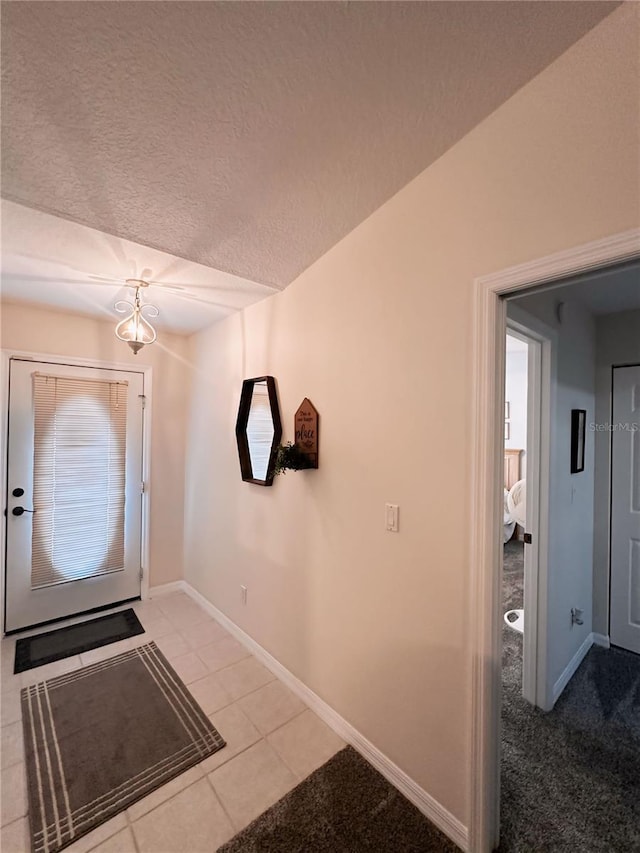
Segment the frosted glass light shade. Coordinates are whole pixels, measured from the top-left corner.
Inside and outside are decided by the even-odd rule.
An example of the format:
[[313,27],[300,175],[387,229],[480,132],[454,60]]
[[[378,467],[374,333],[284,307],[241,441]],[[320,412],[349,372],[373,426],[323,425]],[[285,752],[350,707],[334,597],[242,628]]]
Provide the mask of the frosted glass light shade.
[[156,331],[148,320],[142,314],[146,311],[153,317],[158,316],[159,312],[156,306],[150,304],[142,305],[139,293],[139,288],[136,288],[135,299],[133,303],[123,300],[116,303],[114,308],[121,313],[131,310],[130,314],[117,324],[115,331],[116,336],[129,345],[135,355],[142,347],[154,343],[157,337]]

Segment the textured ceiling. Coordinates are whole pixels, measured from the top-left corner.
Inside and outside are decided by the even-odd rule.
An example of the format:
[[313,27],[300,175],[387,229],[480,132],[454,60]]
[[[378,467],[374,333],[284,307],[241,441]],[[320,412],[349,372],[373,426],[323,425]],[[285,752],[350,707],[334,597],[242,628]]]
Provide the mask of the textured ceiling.
[[6,198],[245,278],[283,287],[618,5],[596,2],[195,2],[7,2],[2,7],[2,193]]
[[160,311],[155,327],[189,335],[273,293],[274,288],[225,273],[76,223],[7,201],[1,200],[2,237],[1,270],[1,293],[4,300],[27,302],[110,319],[116,317],[113,307],[116,300],[131,299],[133,291],[124,284],[127,278],[140,278],[153,283],[144,293],[143,300],[156,304]]

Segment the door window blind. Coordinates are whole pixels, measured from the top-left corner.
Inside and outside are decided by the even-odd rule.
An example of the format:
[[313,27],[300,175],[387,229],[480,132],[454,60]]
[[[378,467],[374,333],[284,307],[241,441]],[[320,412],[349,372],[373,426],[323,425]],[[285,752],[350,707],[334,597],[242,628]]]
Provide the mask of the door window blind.
[[126,459],[127,383],[55,376],[33,373],[34,430],[34,473],[31,587],[38,588],[124,570],[124,538]]

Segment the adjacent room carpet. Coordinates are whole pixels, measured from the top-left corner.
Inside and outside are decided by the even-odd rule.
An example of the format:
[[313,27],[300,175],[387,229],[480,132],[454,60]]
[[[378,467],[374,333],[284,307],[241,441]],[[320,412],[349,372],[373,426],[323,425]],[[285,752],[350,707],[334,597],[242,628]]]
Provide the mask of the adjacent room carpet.
[[21,696],[26,755],[30,827],[33,853],[55,853],[163,784],[224,746],[225,742],[193,699],[185,686],[153,642],[107,660],[22,689]]
[[[509,610],[523,608],[524,568],[524,543],[512,540],[504,545],[503,568],[503,613]],[[522,678],[522,635],[508,628],[503,621],[503,644],[502,667],[503,688],[506,692],[506,686],[521,684]]]
[[[553,709],[548,715],[525,702],[521,697],[522,665],[522,636],[504,626],[503,667],[501,833],[500,853],[576,853],[638,853],[640,849],[640,657],[622,650],[593,647]],[[504,610],[523,606],[523,544],[512,541],[505,546]]]
[[350,746],[341,751],[221,848],[217,853],[453,853],[459,849],[435,827]]
[[18,673],[134,636],[145,632],[132,607],[127,609],[46,632],[16,640],[14,673]]

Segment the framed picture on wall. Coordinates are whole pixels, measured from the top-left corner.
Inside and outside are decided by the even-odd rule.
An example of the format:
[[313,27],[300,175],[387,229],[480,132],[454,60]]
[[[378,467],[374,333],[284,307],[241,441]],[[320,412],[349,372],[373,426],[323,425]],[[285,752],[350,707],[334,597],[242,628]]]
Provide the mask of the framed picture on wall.
[[578,409],[572,409],[571,414],[571,458],[570,473],[572,474],[584,471],[585,446],[586,424],[586,410]]

